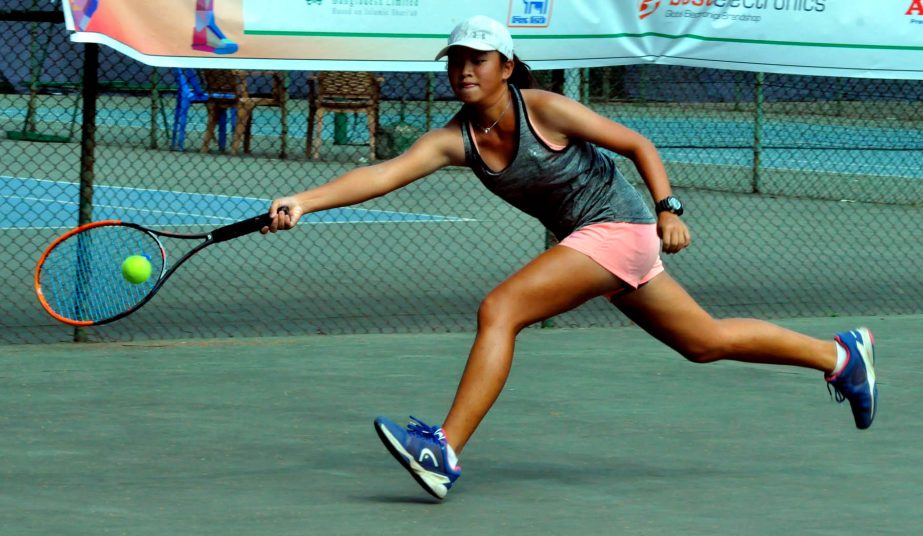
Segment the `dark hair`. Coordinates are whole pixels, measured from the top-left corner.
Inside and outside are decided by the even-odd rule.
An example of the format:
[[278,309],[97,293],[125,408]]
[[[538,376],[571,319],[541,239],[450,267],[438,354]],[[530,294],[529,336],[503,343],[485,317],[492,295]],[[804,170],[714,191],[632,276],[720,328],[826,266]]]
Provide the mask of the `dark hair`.
[[[529,89],[537,87],[537,84],[536,80],[532,74],[530,67],[524,62],[514,53],[513,57],[514,67],[513,72],[508,81],[510,83],[521,89]],[[502,62],[508,61],[509,59],[501,53],[500,55]]]

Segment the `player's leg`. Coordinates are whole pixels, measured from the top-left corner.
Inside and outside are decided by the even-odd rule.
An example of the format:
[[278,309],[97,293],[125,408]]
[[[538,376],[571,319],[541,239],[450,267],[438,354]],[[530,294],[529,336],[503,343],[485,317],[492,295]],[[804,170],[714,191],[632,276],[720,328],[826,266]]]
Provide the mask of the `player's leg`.
[[90,23],[91,19],[98,7],[98,0],[71,0],[71,8],[74,21],[79,31],[86,31]]
[[232,54],[238,51],[238,45],[227,38],[216,22],[214,14],[214,0],[196,0],[196,14],[192,45],[192,49],[219,54]]
[[691,361],[702,363],[726,359],[760,363],[792,365],[813,368],[826,373],[832,371],[836,362],[836,349],[834,341],[824,341],[801,334],[764,321],[752,319],[714,319],[665,271],[637,290],[622,294],[613,299],[613,304],[638,325]]
[[493,290],[483,301],[478,312],[478,330],[453,403],[443,426],[453,448],[459,453],[503,388],[511,366],[516,335],[528,325],[574,308],[592,298],[620,288],[624,283],[587,256],[567,247],[557,246],[536,258]]
[[438,498],[443,498],[460,473],[453,456],[460,451],[501,392],[510,371],[516,335],[525,326],[571,309],[594,297],[620,289],[624,285],[620,280],[584,254],[564,246],[557,246],[540,255],[493,290],[483,301],[478,312],[478,331],[450,411],[442,427],[427,425],[415,419],[406,429],[383,417],[376,418],[375,429],[383,442],[394,456],[427,491]]
[[[875,380],[873,339],[868,330],[862,329],[838,334],[836,341],[821,340],[757,319],[715,319],[702,309],[677,282],[664,271],[639,289],[624,294],[613,299],[613,303],[634,322],[691,361],[703,363],[726,359],[758,363],[788,365],[811,368],[824,372],[834,388],[849,400],[858,428],[868,428],[874,418],[877,395]],[[838,365],[838,345],[846,358],[835,374],[830,374]]]

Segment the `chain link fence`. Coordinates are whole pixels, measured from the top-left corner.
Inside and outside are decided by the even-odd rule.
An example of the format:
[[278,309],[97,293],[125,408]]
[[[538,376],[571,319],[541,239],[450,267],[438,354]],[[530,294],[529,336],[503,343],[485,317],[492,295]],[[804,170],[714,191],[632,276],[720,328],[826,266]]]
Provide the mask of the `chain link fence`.
[[[693,246],[664,260],[669,270],[713,315],[772,317],[907,314],[923,311],[923,179],[923,86],[922,82],[776,75],[663,66],[633,66],[537,72],[542,87],[579,99],[598,112],[645,134],[660,148],[676,191],[686,204]],[[0,280],[0,344],[71,341],[75,331],[44,314],[33,292],[33,269],[40,254],[56,236],[79,223],[80,177],[93,180],[92,220],[118,219],[194,233],[259,213],[272,198],[320,184],[349,169],[395,155],[423,131],[446,123],[459,108],[442,73],[381,73],[374,150],[366,113],[328,113],[317,126],[309,101],[321,73],[288,72],[281,75],[285,99],[280,106],[255,107],[250,128],[234,138],[235,114],[224,113],[225,139],[206,142],[207,108],[203,102],[185,102],[181,95],[196,81],[206,84],[203,72],[148,67],[100,47],[96,75],[84,80],[84,68],[94,47],[69,43],[60,13],[36,11],[30,3],[0,10],[0,204]],[[115,341],[181,338],[474,330],[476,309],[484,294],[547,246],[543,228],[491,195],[467,169],[447,169],[398,191],[354,208],[328,212],[286,234],[249,236],[207,249],[183,267],[145,309],[118,322],[85,331],[90,341]],[[556,326],[609,326],[627,322],[609,303],[596,300],[545,324]],[[247,73],[249,93],[272,98],[274,78],[268,73]],[[644,189],[628,160],[621,160],[622,171]],[[96,136],[93,148],[80,142],[88,134]]]

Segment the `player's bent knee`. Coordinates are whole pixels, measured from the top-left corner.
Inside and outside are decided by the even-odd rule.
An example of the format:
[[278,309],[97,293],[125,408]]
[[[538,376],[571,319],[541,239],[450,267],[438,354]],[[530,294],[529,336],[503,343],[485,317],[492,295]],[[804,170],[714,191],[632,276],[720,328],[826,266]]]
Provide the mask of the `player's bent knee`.
[[674,347],[681,355],[691,362],[701,364],[710,363],[724,359],[728,352],[728,345],[720,330],[713,333],[705,334],[704,336],[696,337],[695,340],[687,340]]
[[680,351],[681,355],[691,362],[699,364],[704,364],[714,362],[720,360],[722,354],[718,352],[702,347],[703,348],[685,349]]
[[731,322],[720,319],[711,319],[710,321],[699,323],[694,330],[685,331],[687,335],[674,348],[678,351],[688,360],[692,362],[704,364],[731,358],[738,354],[741,342],[740,335]]
[[483,328],[496,326],[504,322],[506,316],[504,312],[508,309],[505,300],[493,294],[489,294],[482,301],[479,306],[477,314],[478,325]]
[[515,304],[515,299],[496,292],[492,292],[483,299],[479,307],[477,315],[478,325],[479,329],[508,329],[517,332],[522,329],[523,325],[519,318]]

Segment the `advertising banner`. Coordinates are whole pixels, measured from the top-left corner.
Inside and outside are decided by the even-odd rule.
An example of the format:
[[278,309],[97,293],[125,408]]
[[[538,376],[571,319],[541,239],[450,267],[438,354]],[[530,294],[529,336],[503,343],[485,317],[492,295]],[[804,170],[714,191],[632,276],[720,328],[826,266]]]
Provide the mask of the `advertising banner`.
[[445,63],[432,61],[454,25],[475,14],[488,15],[506,25],[513,36],[517,55],[536,69],[653,63],[770,72],[862,77],[920,79],[923,75],[923,0],[499,0],[282,0],[65,0],[66,17],[75,41],[102,43],[150,65],[305,70],[443,71]]

